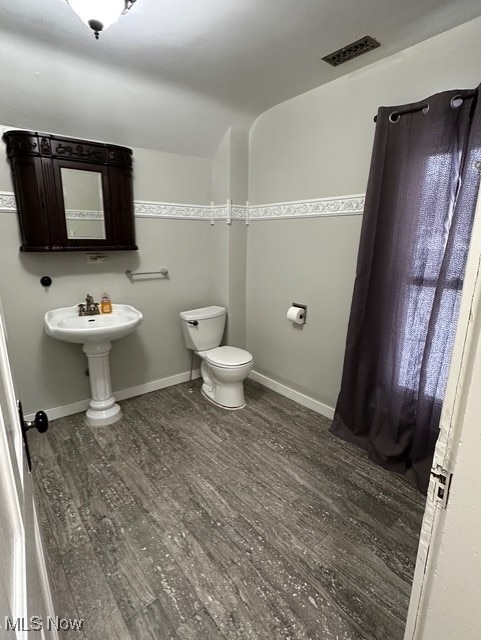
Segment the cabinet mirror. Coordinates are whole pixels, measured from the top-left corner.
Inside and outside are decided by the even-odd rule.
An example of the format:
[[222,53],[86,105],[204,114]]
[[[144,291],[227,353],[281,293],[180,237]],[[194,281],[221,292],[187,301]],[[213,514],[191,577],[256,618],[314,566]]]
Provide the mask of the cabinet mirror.
[[61,167],[61,177],[67,232],[68,239],[106,239],[105,230],[105,220],[102,191],[102,174],[97,171],[88,171]]
[[28,131],[13,130],[5,132],[3,138],[7,146],[7,156],[11,167],[22,238],[21,251],[45,251],[126,250],[137,249],[135,241],[132,178],[132,152],[128,148]]

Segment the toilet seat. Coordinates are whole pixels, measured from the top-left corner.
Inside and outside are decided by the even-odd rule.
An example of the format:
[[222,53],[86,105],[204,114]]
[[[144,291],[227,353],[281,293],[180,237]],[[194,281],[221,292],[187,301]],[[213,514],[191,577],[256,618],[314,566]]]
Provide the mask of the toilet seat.
[[253,358],[252,354],[245,350],[240,348],[228,346],[221,346],[209,350],[205,352],[205,360],[214,366],[222,368],[235,368],[252,362]]

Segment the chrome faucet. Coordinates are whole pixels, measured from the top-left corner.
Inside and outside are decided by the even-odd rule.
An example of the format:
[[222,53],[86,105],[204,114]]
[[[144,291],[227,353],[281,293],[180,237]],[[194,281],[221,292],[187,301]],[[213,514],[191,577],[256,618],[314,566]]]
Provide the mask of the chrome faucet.
[[85,303],[78,304],[78,316],[95,315],[100,314],[99,305],[98,303],[95,303],[93,297],[89,294],[87,294]]

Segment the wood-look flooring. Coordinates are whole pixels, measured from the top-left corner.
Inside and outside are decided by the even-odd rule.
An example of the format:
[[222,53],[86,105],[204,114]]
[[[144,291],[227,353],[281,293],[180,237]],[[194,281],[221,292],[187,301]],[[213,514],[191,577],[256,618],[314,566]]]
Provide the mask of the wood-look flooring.
[[404,478],[387,472],[368,461],[364,453],[328,432],[329,420],[253,382],[246,382],[247,407],[240,411],[226,411],[213,406],[200,395],[198,380],[192,394],[183,384],[122,402],[123,419],[113,426],[92,428],[85,425],[82,414],[53,421],[46,435],[29,432],[35,490],[54,594],[55,616],[85,619],[83,632],[64,632],[62,637],[93,640],[303,640],[402,640],[425,499]]

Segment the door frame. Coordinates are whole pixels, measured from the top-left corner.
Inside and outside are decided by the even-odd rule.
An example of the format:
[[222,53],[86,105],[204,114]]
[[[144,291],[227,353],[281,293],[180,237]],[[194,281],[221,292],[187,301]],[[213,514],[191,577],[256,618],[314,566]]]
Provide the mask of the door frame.
[[[4,403],[0,417],[0,461],[5,498],[7,505],[7,520],[12,523],[14,556],[14,591],[9,613],[16,619],[28,622],[30,615],[54,615],[54,609],[38,516],[33,493],[33,480],[29,470],[23,441],[22,426],[18,410],[15,388],[9,359],[6,329],[2,305],[0,299],[0,384],[3,390]],[[49,632],[44,626],[39,635],[39,640],[47,637],[53,640],[58,640],[58,632],[54,626]],[[14,631],[15,637],[21,639],[31,636],[23,627]],[[2,606],[8,602],[2,602]]]
[[[452,474],[456,466],[459,445],[464,424],[464,415],[470,388],[472,367],[478,353],[481,330],[481,207],[481,185],[478,194],[467,261],[458,321],[440,422],[440,433],[437,441],[432,464],[433,471],[440,468]],[[437,480],[431,475],[422,525],[404,638],[404,640],[422,640],[424,626],[431,600],[441,546],[442,534],[446,520],[449,516],[450,503],[443,507],[437,497]]]

